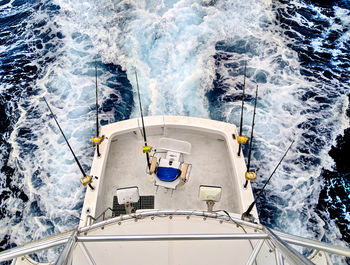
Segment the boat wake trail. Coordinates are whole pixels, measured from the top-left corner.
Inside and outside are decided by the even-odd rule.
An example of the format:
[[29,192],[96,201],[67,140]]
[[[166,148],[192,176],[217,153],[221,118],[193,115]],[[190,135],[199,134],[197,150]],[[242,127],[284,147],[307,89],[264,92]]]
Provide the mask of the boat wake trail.
[[[240,4],[234,4],[211,1],[130,1],[122,1],[118,3],[107,2],[102,8],[97,8],[91,3],[88,9],[91,14],[95,14],[99,19],[86,25],[86,32],[91,32],[90,37],[101,55],[103,60],[112,63],[121,65],[127,72],[131,83],[135,86],[134,71],[138,71],[143,102],[147,115],[158,115],[167,114],[209,117],[207,100],[205,93],[213,88],[213,79],[215,75],[215,44],[222,39],[226,39],[242,29],[236,27],[237,23],[242,17],[238,18],[232,17],[232,9],[240,9],[250,3]],[[242,19],[251,20],[256,14],[252,13]]]
[[[42,98],[45,96],[51,105],[68,139],[86,171],[90,168],[94,150],[89,139],[94,135],[95,107],[95,62],[98,67],[99,88],[101,124],[129,118],[133,104],[131,87],[126,75],[119,66],[102,63],[96,52],[88,35],[81,34],[78,28],[69,26],[69,17],[72,13],[49,1],[42,1],[37,4],[17,3],[13,1],[2,1],[1,18],[7,27],[2,27],[1,38],[1,106],[0,111],[2,115],[1,125],[1,211],[0,234],[1,248],[6,249],[15,245],[43,238],[70,229],[78,224],[84,197],[84,190],[80,183],[79,170],[52,119]],[[54,251],[43,255],[50,260],[58,254]]]
[[[334,162],[328,153],[337,136],[349,125],[345,113],[349,88],[349,7],[341,1],[336,5],[325,7],[307,4],[300,0],[268,2],[255,0],[237,1],[204,0],[96,1],[43,0],[36,4],[10,0],[0,2],[0,21],[8,24],[0,30],[1,83],[0,87],[1,141],[1,180],[0,241],[3,249],[70,229],[78,224],[85,191],[79,182],[80,172],[50,116],[42,97],[46,97],[85,170],[89,170],[94,150],[89,140],[95,133],[95,90],[94,69],[97,62],[100,105],[99,109],[101,124],[139,116],[138,108],[133,107],[136,89],[135,70],[138,75],[144,115],[181,115],[208,118],[239,124],[244,65],[247,64],[247,89],[244,129],[246,135],[250,134],[255,85],[259,85],[253,165],[259,169],[257,181],[252,185],[256,191],[262,186],[291,140],[296,139],[294,147],[273,179],[258,205],[262,222],[279,230],[341,244],[342,233],[322,207],[316,208],[325,183],[320,173],[325,169],[331,170]],[[349,217],[339,211],[345,223],[349,224]],[[56,253],[47,253],[47,258],[52,259]]]
[[[296,139],[294,151],[285,161],[258,205],[261,222],[291,233],[311,237],[341,245],[347,244],[339,238],[346,240],[349,229],[349,221],[346,190],[347,182],[343,180],[338,191],[342,191],[342,198],[338,198],[337,219],[330,219],[326,209],[320,205],[319,194],[324,194],[324,179],[322,173],[333,168],[333,159],[327,154],[335,143],[335,139],[348,125],[348,120],[345,114],[348,103],[347,96],[349,92],[348,55],[349,31],[349,21],[344,15],[349,13],[349,6],[321,7],[304,4],[299,0],[286,3],[276,3],[273,7],[273,19],[267,21],[253,34],[236,36],[230,40],[224,40],[217,43],[215,88],[207,94],[209,99],[212,118],[239,123],[240,103],[242,90],[244,63],[247,62],[248,91],[252,89],[247,98],[250,103],[245,110],[246,116],[245,131],[248,135],[250,128],[255,84],[259,84],[260,93],[257,116],[254,149],[255,167],[259,169],[260,180],[252,187],[259,190],[291,139]],[[326,193],[335,195],[336,191],[332,189]],[[328,196],[325,200],[337,200]],[[345,261],[335,260],[336,264]]]

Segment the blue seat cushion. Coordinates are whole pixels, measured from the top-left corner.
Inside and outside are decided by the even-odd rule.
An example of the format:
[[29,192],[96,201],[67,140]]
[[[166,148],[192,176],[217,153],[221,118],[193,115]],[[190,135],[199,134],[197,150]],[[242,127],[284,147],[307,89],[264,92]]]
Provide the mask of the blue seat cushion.
[[177,169],[178,168],[164,167],[158,167],[157,172],[157,176],[161,181],[170,182],[171,182],[177,179],[181,173],[181,170]]

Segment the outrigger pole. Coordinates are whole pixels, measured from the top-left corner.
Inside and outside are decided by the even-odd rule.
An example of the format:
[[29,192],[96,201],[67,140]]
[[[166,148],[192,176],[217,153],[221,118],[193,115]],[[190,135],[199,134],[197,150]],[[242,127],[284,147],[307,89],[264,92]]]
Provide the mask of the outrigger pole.
[[81,179],[81,181],[84,186],[89,185],[89,187],[93,190],[94,190],[93,186],[91,184],[92,181],[90,176],[86,175],[79,161],[69,143],[65,135],[58,122],[45,97],[43,98],[55,121],[61,133],[65,140],[65,141],[69,148],[80,170],[83,176]]
[[147,163],[149,171],[151,166],[149,159],[149,153],[151,149],[151,147],[147,145],[147,140],[146,133],[145,129],[144,122],[143,114],[141,101],[139,88],[138,79],[137,73],[135,69],[135,73],[137,88],[139,102],[140,114],[141,112],[142,127],[143,131],[144,145],[142,149],[143,151],[146,155]]
[[95,61],[95,84],[96,90],[95,88],[96,97],[95,95],[96,101],[96,136],[94,137],[92,137],[92,144],[97,146],[96,147],[98,157],[102,156],[101,155],[99,150],[99,146],[101,143],[103,139],[103,137],[100,137],[99,134],[99,127],[98,110],[98,93],[97,76],[97,64]]
[[257,201],[260,197],[265,188],[280,165],[291,148],[293,144],[295,141],[295,139],[293,139],[293,140],[286,151],[281,159],[266,182],[263,187],[259,192],[255,199],[248,208],[247,211],[242,214],[242,220],[253,220],[253,216],[250,213]]
[[257,84],[256,91],[256,96],[255,100],[253,117],[252,124],[251,134],[249,146],[248,160],[247,167],[247,171],[245,175],[246,181],[244,185],[244,188],[246,188],[248,184],[248,180],[255,180],[256,176],[256,173],[252,171],[251,173],[250,169],[250,165],[252,148],[253,135],[254,129],[256,112],[256,108],[258,97],[258,86]]
[[241,146],[247,142],[247,138],[246,136],[242,136],[243,122],[244,103],[245,96],[245,92],[246,74],[246,63],[245,61],[244,76],[243,90],[242,101],[241,113],[240,124],[240,130],[238,140],[239,145],[238,152],[238,156],[240,156],[241,150]]

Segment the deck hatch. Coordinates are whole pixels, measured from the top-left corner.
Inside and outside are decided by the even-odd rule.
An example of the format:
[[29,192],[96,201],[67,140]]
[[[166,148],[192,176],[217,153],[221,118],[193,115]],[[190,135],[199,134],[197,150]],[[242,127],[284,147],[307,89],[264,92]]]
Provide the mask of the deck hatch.
[[[151,196],[140,196],[140,198],[138,202],[136,203],[132,203],[132,207],[133,206],[135,211],[141,209],[154,209],[154,196],[150,195]],[[113,198],[113,216],[119,216],[125,214],[126,214],[125,207],[122,203],[122,205],[118,203],[118,198],[119,197],[115,196]]]

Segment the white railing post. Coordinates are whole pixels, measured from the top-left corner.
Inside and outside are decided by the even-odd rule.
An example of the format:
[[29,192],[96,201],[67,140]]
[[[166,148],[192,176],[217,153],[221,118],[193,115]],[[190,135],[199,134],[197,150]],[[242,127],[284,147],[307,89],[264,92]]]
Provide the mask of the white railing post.
[[72,249],[76,241],[78,229],[77,227],[72,233],[67,242],[64,249],[63,250],[55,263],[55,265],[66,265],[72,251]]
[[247,265],[251,265],[255,262],[257,255],[258,255],[261,248],[264,242],[264,240],[260,240],[256,245],[253,250],[253,251],[250,256],[246,264]]
[[285,242],[281,239],[273,232],[269,229],[270,228],[265,227],[265,230],[269,236],[271,241],[282,254],[284,258],[288,261],[289,264],[300,265],[314,265],[314,263],[307,259],[299,253],[294,249],[292,248]]

